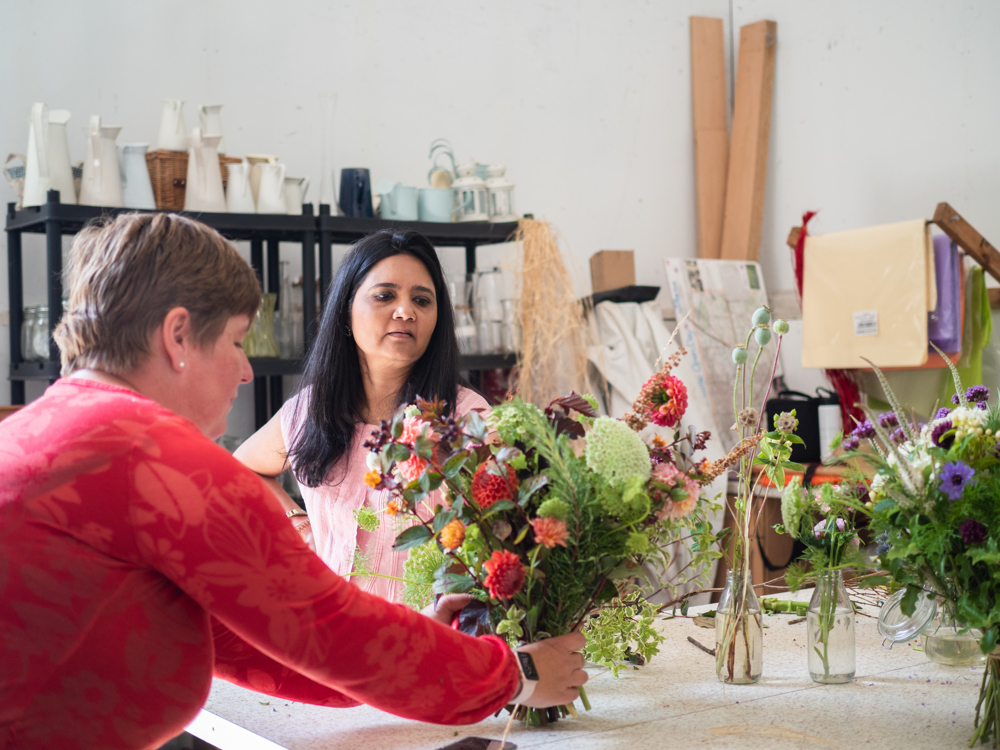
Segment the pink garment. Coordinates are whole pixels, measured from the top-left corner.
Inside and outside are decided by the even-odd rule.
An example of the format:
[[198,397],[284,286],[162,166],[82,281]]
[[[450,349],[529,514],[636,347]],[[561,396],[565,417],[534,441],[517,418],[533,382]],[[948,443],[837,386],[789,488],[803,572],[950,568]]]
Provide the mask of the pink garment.
[[[369,470],[366,463],[367,450],[362,444],[377,427],[358,423],[350,450],[331,472],[327,483],[315,488],[299,484],[312,527],[317,554],[332,570],[366,591],[392,602],[401,602],[403,583],[392,579],[403,578],[403,565],[409,553],[392,551],[393,542],[403,527],[396,518],[383,514],[390,497],[386,490],[371,490],[364,482],[364,475]],[[286,402],[281,411],[281,428],[285,446],[290,447],[308,411],[308,393],[304,391]],[[471,389],[459,388],[455,414],[461,416],[476,408],[489,410],[488,403]],[[380,516],[381,523],[373,533],[359,528],[353,513],[366,505]],[[364,567],[379,574],[375,576],[348,575],[355,569],[355,556],[358,551],[366,558]],[[433,509],[439,495],[435,491],[428,502]]]

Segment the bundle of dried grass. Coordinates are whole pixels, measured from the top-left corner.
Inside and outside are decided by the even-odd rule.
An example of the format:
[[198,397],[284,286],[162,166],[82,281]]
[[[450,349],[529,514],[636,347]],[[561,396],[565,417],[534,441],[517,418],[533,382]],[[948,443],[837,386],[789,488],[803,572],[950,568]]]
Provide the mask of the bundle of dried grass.
[[519,396],[543,408],[555,399],[571,391],[590,392],[590,384],[587,375],[587,361],[588,329],[584,320],[584,311],[575,296],[573,283],[564,263],[553,227],[546,221],[522,219],[515,235],[518,256],[517,281],[520,291],[520,308],[522,331],[522,344],[519,365]]

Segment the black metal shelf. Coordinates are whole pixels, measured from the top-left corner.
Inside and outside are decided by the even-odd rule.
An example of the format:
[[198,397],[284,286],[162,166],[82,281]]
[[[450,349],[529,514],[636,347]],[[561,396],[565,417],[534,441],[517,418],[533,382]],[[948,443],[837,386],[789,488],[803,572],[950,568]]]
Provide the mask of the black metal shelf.
[[[318,317],[315,280],[318,264],[321,306],[325,300],[333,273],[331,244],[349,244],[384,228],[421,231],[436,247],[465,247],[467,273],[476,269],[476,247],[510,241],[518,224],[478,222],[462,223],[397,222],[330,215],[330,205],[319,205],[319,216],[314,215],[311,204],[303,205],[303,215],[203,213],[173,212],[202,222],[232,240],[250,240],[252,264],[266,291],[280,293],[280,241],[302,244],[303,314],[307,350],[314,336]],[[131,209],[60,204],[58,191],[49,191],[47,204],[16,210],[10,202],[6,216],[9,307],[11,403],[23,405],[25,398],[24,380],[53,381],[59,377],[58,351],[51,338],[48,362],[25,362],[21,360],[20,336],[23,314],[22,234],[26,233],[46,235],[47,293],[50,332],[58,322],[62,306],[62,236],[75,234],[94,219],[138,211]],[[283,401],[281,376],[301,373],[302,362],[298,360],[252,358],[255,381],[255,422],[259,428],[277,411]],[[512,367],[516,362],[516,354],[473,355],[462,357],[461,369],[471,371]]]

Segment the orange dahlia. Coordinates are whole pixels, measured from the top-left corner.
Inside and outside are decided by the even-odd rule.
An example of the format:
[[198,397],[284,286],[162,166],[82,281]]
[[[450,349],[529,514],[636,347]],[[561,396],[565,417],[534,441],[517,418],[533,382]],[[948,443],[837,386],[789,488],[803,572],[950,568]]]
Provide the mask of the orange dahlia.
[[565,521],[554,517],[547,517],[543,518],[537,518],[531,521],[535,541],[550,549],[558,545],[566,547],[566,541],[569,536],[569,532]]
[[489,589],[491,599],[503,599],[512,597],[522,588],[525,577],[525,568],[517,554],[507,551],[493,551],[490,561],[485,561],[484,566],[488,574],[483,584]]
[[497,466],[495,459],[490,459],[478,467],[474,475],[471,487],[472,498],[482,511],[501,500],[513,500],[515,491],[519,484],[513,467],[507,466],[507,480],[487,470],[488,465]]
[[439,535],[439,540],[442,546],[445,550],[450,552],[460,547],[464,540],[465,532],[465,526],[460,519],[454,519],[442,528]]

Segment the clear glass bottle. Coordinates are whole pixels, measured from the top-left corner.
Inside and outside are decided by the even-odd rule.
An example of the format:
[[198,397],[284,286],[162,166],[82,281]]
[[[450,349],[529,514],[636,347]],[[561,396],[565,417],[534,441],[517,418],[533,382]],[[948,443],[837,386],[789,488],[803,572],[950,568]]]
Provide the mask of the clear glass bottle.
[[463,305],[460,305],[455,308],[455,324],[456,334],[458,341],[460,353],[464,355],[469,354],[475,354],[479,352],[476,327],[474,323],[468,307]]
[[841,570],[825,570],[820,572],[807,612],[808,645],[808,667],[811,678],[818,683],[832,684],[849,682],[854,678],[856,666],[855,649],[855,612],[844,584]]
[[943,665],[954,666],[977,666],[986,662],[986,655],[982,653],[980,646],[982,632],[976,629],[966,629],[964,624],[955,619],[953,605],[944,601],[938,615],[921,635],[924,651],[930,660]]
[[294,334],[292,285],[288,273],[289,261],[280,261],[280,276],[281,280],[277,311],[274,317],[274,333],[282,359],[295,359],[297,354],[295,345]]
[[280,352],[274,337],[273,321],[276,298],[275,293],[264,293],[262,297],[262,301],[244,343],[244,348],[248,357],[265,358],[275,358],[280,357]]
[[751,684],[760,681],[762,673],[762,629],[761,610],[750,579],[744,576],[742,571],[730,571],[718,603],[715,619],[716,637],[716,669],[719,680],[729,684]]
[[32,329],[32,345],[33,359],[36,361],[47,361],[49,358],[49,342],[48,305],[43,305],[35,308],[36,312]]
[[515,299],[502,299],[503,318],[501,325],[501,340],[503,352],[519,352],[521,347],[521,329],[519,311],[519,300]]
[[34,361],[33,333],[34,320],[37,313],[35,307],[24,307],[21,328],[21,356],[24,361]]

